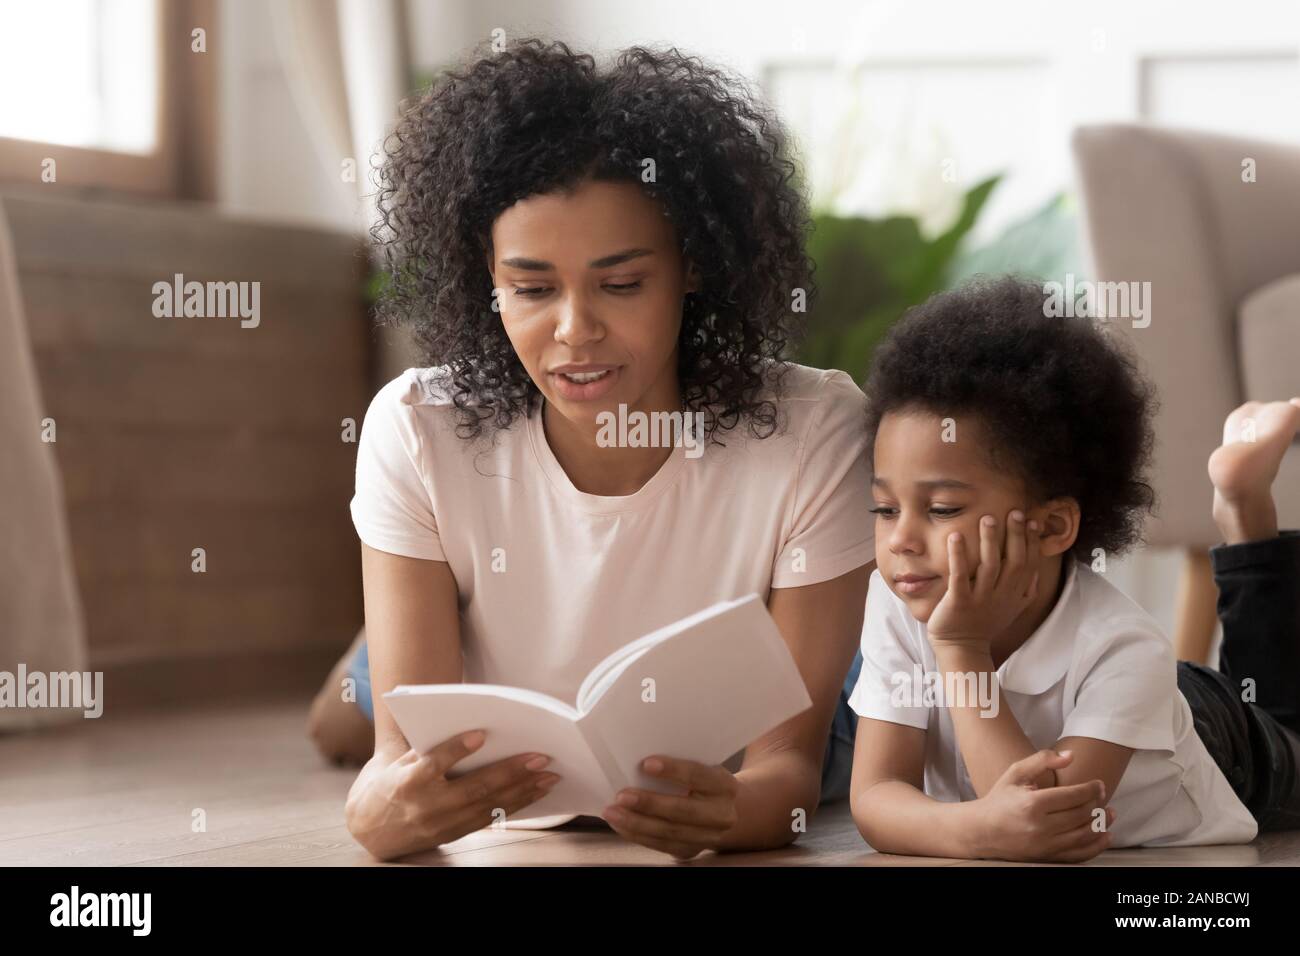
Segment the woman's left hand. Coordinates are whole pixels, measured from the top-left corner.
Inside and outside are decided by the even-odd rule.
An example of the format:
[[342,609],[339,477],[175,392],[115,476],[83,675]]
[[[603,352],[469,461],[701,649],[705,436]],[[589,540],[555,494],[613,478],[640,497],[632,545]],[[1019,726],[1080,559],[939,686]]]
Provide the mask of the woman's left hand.
[[734,775],[724,767],[655,755],[642,761],[643,772],[662,780],[679,784],[688,791],[682,795],[667,794],[636,788],[626,788],[617,795],[616,803],[606,808],[602,816],[617,833],[634,842],[666,853],[680,860],[689,860],[705,850],[718,849],[724,835],[737,821],[736,801],[739,785]]

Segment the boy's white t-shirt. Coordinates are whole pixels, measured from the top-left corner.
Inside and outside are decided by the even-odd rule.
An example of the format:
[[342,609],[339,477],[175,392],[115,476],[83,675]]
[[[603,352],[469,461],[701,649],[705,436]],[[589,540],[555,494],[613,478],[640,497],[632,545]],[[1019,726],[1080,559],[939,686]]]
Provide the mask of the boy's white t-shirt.
[[[1172,645],[1145,611],[1088,566],[1068,559],[1067,580],[1055,607],[1033,635],[998,668],[999,706],[1009,706],[1035,749],[1052,748],[1062,737],[1083,736],[1135,749],[1118,789],[1107,803],[1116,811],[1112,846],[1165,846],[1246,843],[1256,836],[1257,824],[1195,732],[1190,707],[1178,688]],[[923,623],[916,621],[876,570],[871,579],[862,641],[863,667],[849,703],[858,715],[926,730],[924,791],[938,801],[953,802],[977,798],[958,747],[950,712],[943,706],[913,706],[939,669]]]
[[486,442],[459,439],[442,369],[409,369],[380,390],[369,405],[361,433],[351,514],[360,539],[374,549],[408,557],[448,562],[459,589],[464,681],[531,688],[572,704],[587,671],[620,646],[719,601],[823,582],[867,564],[874,559],[874,526],[864,430],[865,396],[846,373],[791,365],[776,401],[781,429],[767,438],[753,438],[745,424],[720,436],[726,446],[676,447],[661,469],[633,495],[612,497],[588,494],[575,488],[548,446],[539,409]]

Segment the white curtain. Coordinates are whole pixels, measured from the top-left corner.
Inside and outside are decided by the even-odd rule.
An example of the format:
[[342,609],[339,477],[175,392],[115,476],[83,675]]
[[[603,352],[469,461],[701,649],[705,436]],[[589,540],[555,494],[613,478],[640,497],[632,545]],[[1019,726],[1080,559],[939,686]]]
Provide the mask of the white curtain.
[[398,105],[411,86],[410,55],[405,36],[405,11],[401,0],[279,0],[271,5],[276,43],[295,102],[311,134],[321,161],[335,175],[341,175],[344,160],[355,160],[357,190],[364,207],[362,228],[368,228],[374,218],[370,164],[397,116]]
[[[334,175],[340,175],[343,161],[353,159],[361,210],[358,228],[367,232],[376,218],[370,167],[398,115],[398,106],[412,88],[411,51],[407,43],[405,8],[401,0],[281,0],[272,4],[275,40],[293,96],[323,163]],[[378,336],[378,370],[382,383],[419,362],[406,332],[384,329]]]

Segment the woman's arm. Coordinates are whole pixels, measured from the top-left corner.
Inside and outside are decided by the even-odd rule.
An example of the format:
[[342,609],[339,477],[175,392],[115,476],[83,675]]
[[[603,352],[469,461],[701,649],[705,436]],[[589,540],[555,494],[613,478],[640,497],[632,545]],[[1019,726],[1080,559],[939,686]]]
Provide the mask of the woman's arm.
[[860,640],[867,588],[874,562],[836,578],[806,587],[772,589],[767,605],[797,664],[812,701],[812,707],[768,732],[746,748],[741,769],[737,772],[736,823],[727,833],[720,850],[751,850],[785,846],[796,838],[792,814],[801,808],[811,820],[820,800],[821,770],[833,716],[848,669]]
[[402,557],[362,546],[363,579],[376,738],[374,755],[363,767],[349,793],[345,813],[350,833],[379,859],[391,859],[442,845],[492,823],[495,808],[511,814],[539,798],[560,778],[527,766],[538,754],[515,755],[449,781],[445,773],[483,742],[466,744],[467,734],[448,740],[425,755],[413,752],[381,696],[399,683],[455,683],[463,679],[456,583],[446,562]]

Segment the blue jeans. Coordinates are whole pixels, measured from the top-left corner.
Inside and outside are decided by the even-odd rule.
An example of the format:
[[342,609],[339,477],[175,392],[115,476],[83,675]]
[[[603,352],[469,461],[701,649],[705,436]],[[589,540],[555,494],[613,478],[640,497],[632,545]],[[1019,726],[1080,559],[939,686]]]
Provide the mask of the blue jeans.
[[[855,655],[839,696],[827,744],[822,773],[821,802],[825,803],[845,798],[849,794],[857,716],[847,703],[855,685],[863,662],[860,650]],[[367,646],[364,639],[349,666],[348,674],[355,680],[357,705],[372,723],[374,719]]]

